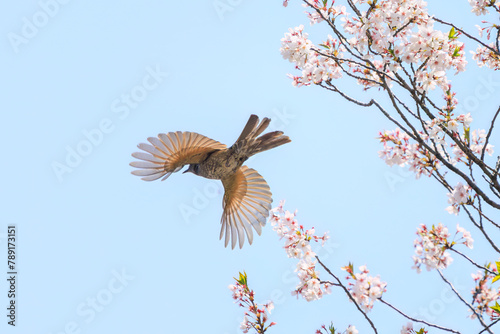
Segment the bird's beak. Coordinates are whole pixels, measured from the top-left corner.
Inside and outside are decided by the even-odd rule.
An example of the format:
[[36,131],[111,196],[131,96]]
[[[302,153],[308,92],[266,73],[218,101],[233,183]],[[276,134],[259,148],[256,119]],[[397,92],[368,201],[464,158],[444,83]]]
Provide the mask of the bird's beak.
[[191,165],[190,164],[188,168],[188,170],[187,168],[184,172],[183,170],[183,174],[187,173],[188,172],[192,172],[191,168],[192,169]]

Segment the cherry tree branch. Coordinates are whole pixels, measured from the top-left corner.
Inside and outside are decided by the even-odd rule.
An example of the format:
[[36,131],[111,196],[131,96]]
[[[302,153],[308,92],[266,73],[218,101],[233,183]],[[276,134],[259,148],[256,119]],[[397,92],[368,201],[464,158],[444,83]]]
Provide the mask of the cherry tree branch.
[[367,316],[366,312],[363,311],[347,288],[345,287],[337,276],[330,271],[330,269],[323,264],[317,255],[315,256],[318,262],[327,272],[329,274],[337,281],[339,285],[344,291],[348,296],[350,300],[354,303],[359,312],[362,313],[366,320],[368,321],[374,332],[374,333],[378,333],[378,332],[374,324],[371,319]]
[[483,42],[477,38],[471,35],[462,29],[459,28],[453,24],[440,19],[436,17],[433,17],[434,20],[441,23],[452,27],[457,31],[458,31],[466,36],[471,39],[475,41],[491,51],[500,56],[500,54],[498,50],[496,50]]
[[483,333],[484,332],[490,328],[497,323],[500,322],[500,318],[496,320],[489,325],[478,333],[479,334]]
[[485,159],[484,158],[484,155],[491,135],[494,127],[494,124],[498,115],[500,112],[500,107],[499,107],[496,112],[491,122],[491,124],[485,140],[484,146],[481,153],[481,160]]
[[462,205],[462,210],[463,208],[466,212],[469,218],[476,228],[478,228],[496,252],[500,253],[500,250],[489,236],[487,232],[485,231],[483,226],[481,225],[483,224],[478,224],[468,209],[465,205]]
[[453,248],[447,248],[451,251],[452,251],[461,256],[467,260],[473,265],[482,270],[484,270],[488,272],[493,275],[496,275],[496,273],[489,269],[485,267],[478,264],[471,259],[469,257]]
[[478,320],[488,332],[489,333],[494,334],[488,328],[487,324],[484,321],[481,315],[477,313],[473,306],[466,301],[458,292],[450,281],[445,278],[440,269],[436,269],[441,277],[445,283],[449,284],[448,285],[458,298],[475,314]]
[[447,328],[439,325],[433,324],[423,320],[414,318],[404,313],[400,310],[391,304],[379,297],[379,301],[396,311],[396,312],[400,314],[407,319],[412,321],[415,322],[422,323],[430,327],[436,328],[441,330],[446,331],[453,333],[460,334],[461,332],[453,330],[454,329]]

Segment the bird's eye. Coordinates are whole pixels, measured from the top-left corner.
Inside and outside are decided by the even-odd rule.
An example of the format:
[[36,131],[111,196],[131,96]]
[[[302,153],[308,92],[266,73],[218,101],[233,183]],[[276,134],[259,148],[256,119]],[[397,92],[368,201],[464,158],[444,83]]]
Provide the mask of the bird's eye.
[[193,167],[194,172],[197,174],[198,174],[199,168],[199,164],[195,164]]

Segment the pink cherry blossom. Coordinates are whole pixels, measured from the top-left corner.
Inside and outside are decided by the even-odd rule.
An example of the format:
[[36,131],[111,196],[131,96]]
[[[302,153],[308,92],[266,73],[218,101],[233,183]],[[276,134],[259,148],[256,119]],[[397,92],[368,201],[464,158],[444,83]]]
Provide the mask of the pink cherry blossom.
[[[500,299],[500,289],[495,287],[491,286],[492,280],[498,273],[498,267],[493,264],[490,264],[486,267],[490,270],[481,270],[474,274],[471,275],[477,285],[471,292],[472,294],[474,310],[481,315],[485,314],[493,320],[500,317],[499,313],[493,310],[490,306],[494,306]],[[474,319],[477,317],[475,313],[471,313],[470,317]],[[500,262],[497,262],[498,265]]]
[[248,279],[246,273],[240,273],[239,278],[235,278],[235,284],[228,286],[232,293],[232,297],[239,306],[246,308],[243,320],[240,325],[240,329],[247,334],[249,330],[253,328],[259,333],[265,333],[268,328],[275,325],[277,323],[273,322],[266,326],[266,322],[268,321],[268,316],[274,308],[274,303],[270,301],[264,304],[260,305],[255,302],[254,291],[249,289],[248,284]]
[[[455,233],[454,240],[448,240],[451,236],[447,228],[440,223],[436,226],[433,225],[429,230],[425,224],[421,224],[417,231],[418,238],[414,240],[415,255],[413,256],[414,264],[412,268],[417,270],[420,274],[422,265],[425,265],[427,271],[434,269],[446,269],[453,261],[448,250],[458,244],[463,244],[472,250],[474,240],[472,239],[471,234],[462,227],[457,224],[457,232]],[[463,234],[460,237],[459,233]]]
[[457,186],[453,189],[451,193],[448,193],[448,203],[451,205],[445,209],[451,214],[457,215],[460,209],[460,205],[468,204],[471,199],[471,187],[467,185],[464,185],[460,182],[458,182]]
[[488,14],[488,7],[492,7],[498,11],[500,8],[500,1],[480,0],[468,0],[470,5],[472,6],[472,12],[479,16],[480,15],[484,15]]
[[[330,36],[327,40],[317,46],[310,41],[302,26],[290,30],[282,40],[281,52],[284,58],[296,64],[296,68],[302,71],[301,77],[293,76],[295,85],[319,84],[326,80],[342,78],[342,71],[350,72],[358,77],[358,83],[366,88],[381,86],[383,77],[390,82],[397,72],[401,72],[403,63],[417,64],[415,75],[417,89],[422,92],[440,87],[446,91],[449,81],[446,72],[454,69],[456,73],[464,71],[467,63],[464,53],[464,45],[455,35],[440,31],[434,27],[434,19],[427,13],[426,2],[419,0],[382,0],[377,2],[377,6],[371,7],[370,11],[362,12],[361,17],[349,14],[344,6],[334,6],[334,1],[326,2],[314,0],[308,0],[307,5],[311,10],[306,13],[312,25],[326,20],[330,22],[340,21],[349,46],[372,63],[368,67],[355,59],[344,59],[345,48],[335,39]],[[366,1],[357,1],[360,5]]]
[[368,275],[369,271],[365,265],[359,267],[360,273],[354,274],[352,265],[350,265],[342,268],[350,274],[346,277],[348,280],[352,280],[355,282],[349,282],[349,286],[348,288],[353,298],[360,307],[366,312],[371,311],[376,300],[382,297],[382,295],[386,290],[387,283],[380,280],[379,276],[374,277]]
[[300,281],[291,295],[300,295],[308,301],[320,299],[325,294],[330,293],[330,284],[327,282],[322,282],[318,279],[320,273],[316,268],[317,261],[316,254],[311,247],[310,242],[313,241],[324,243],[328,238],[327,232],[321,237],[314,235],[316,229],[312,228],[306,230],[296,219],[296,212],[292,213],[283,210],[284,201],[281,201],[278,207],[272,210],[271,224],[273,228],[281,238],[285,240],[285,244],[284,248],[288,257],[300,259],[295,270]]
[[424,264],[428,272],[433,269],[443,269],[449,266],[453,260],[447,250],[449,244],[447,239],[451,236],[450,235],[447,228],[440,223],[439,223],[437,227],[433,226],[430,230],[423,223],[417,230],[417,234],[419,237],[414,241],[415,255],[413,256],[414,264],[413,268],[417,270],[417,274],[421,272],[421,266]]

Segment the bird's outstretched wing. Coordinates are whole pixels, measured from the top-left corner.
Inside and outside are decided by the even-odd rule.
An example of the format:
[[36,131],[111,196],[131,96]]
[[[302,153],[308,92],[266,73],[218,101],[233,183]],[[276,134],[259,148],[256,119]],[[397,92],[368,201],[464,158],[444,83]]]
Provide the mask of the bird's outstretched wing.
[[252,226],[260,236],[262,228],[261,227],[265,225],[271,206],[272,201],[270,189],[266,182],[258,172],[246,166],[242,166],[237,172],[229,177],[222,179],[225,191],[223,202],[223,208],[224,210],[221,221],[221,227],[220,240],[225,234],[225,246],[227,246],[230,238],[233,250],[239,238],[239,248],[243,246],[246,234],[250,245],[253,240]]
[[131,155],[141,161],[132,161],[129,165],[140,169],[132,171],[132,174],[142,177],[142,180],[149,181],[156,180],[163,177],[162,181],[169,177],[172,173],[180,170],[184,165],[200,163],[206,158],[208,154],[214,151],[226,148],[226,145],[202,135],[192,132],[182,132],[178,131],[165,134],[161,133],[156,137],[149,137],[147,140],[153,145],[141,143],[137,147],[146,152],[136,152]]

